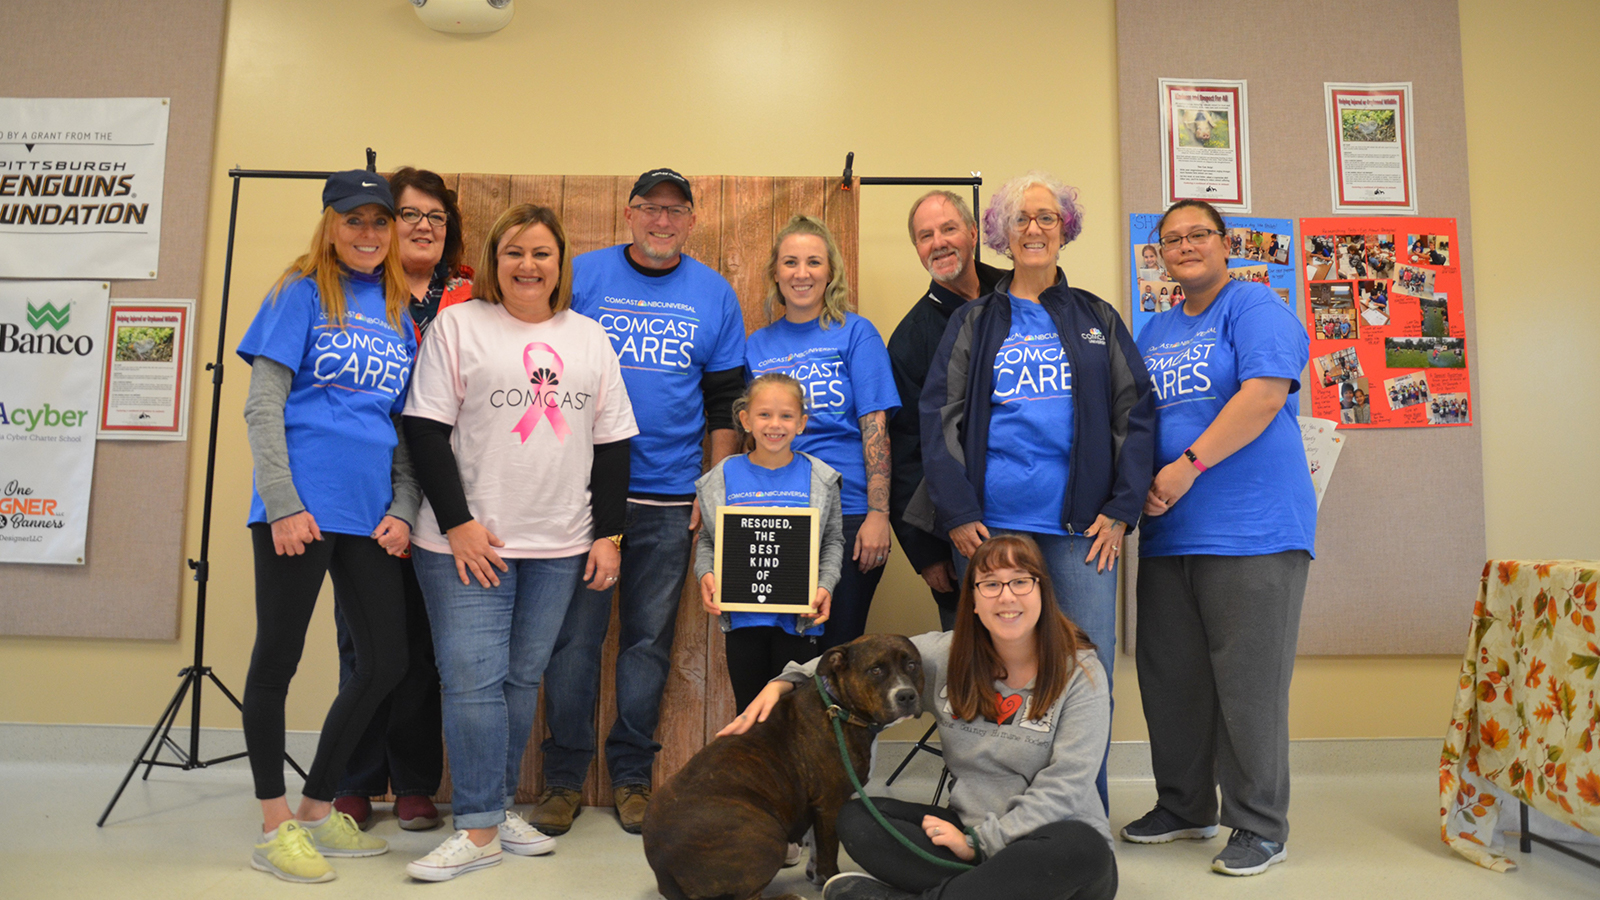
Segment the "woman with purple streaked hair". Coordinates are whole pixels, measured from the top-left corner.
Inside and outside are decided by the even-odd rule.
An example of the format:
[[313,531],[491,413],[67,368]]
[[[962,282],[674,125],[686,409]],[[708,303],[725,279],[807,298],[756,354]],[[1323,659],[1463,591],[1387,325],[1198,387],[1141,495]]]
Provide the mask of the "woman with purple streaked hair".
[[[1046,173],[1031,172],[1002,184],[983,217],[985,245],[1012,259],[1013,269],[990,294],[970,302],[953,314],[930,371],[920,402],[928,504],[914,501],[906,520],[948,537],[958,552],[958,572],[991,534],[1025,534],[1038,544],[1046,560],[1062,611],[1107,652],[1103,661],[1110,679],[1114,657],[1116,570],[1125,532],[1137,522],[1153,468],[1154,393],[1151,379],[1119,314],[1109,303],[1068,283],[1056,260],[1062,248],[1081,233],[1083,217],[1076,190]],[[1104,768],[1098,784],[1105,798]]]

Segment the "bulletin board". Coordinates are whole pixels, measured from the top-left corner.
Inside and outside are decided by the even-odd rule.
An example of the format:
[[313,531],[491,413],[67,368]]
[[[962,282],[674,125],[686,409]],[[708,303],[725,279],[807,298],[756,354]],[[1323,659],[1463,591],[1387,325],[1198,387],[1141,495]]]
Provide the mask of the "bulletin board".
[[[200,297],[226,5],[208,0],[150,0],[134,4],[111,4],[66,0],[7,0],[5,25],[11,34],[52,34],[53,41],[33,44],[14,41],[8,46],[6,94],[18,97],[171,97],[158,279],[111,282],[110,298],[196,298]],[[156,639],[176,639],[185,567],[184,531],[191,441],[99,441],[96,447],[85,565],[67,566],[8,564],[0,566],[7,587],[0,597],[0,635]]]
[[[1458,9],[1454,0],[1316,0],[1284,6],[1226,0],[1201,7],[1172,0],[1117,0],[1122,205],[1126,213],[1161,211],[1161,145],[1156,83],[1163,77],[1245,79],[1249,84],[1253,215],[1295,219],[1331,216],[1323,82],[1412,82],[1415,105],[1418,215],[1456,220],[1467,375],[1474,399],[1483,397],[1478,389],[1464,103]],[[1347,439],[1322,505],[1300,633],[1299,652],[1307,655],[1459,654],[1486,553],[1479,406],[1473,406],[1473,423],[1451,428],[1374,428],[1342,432]],[[1331,39],[1331,22],[1408,22],[1403,43]],[[1125,605],[1125,644],[1131,649],[1137,610],[1131,601]],[[1133,585],[1137,558],[1132,547],[1126,576]],[[1301,414],[1310,415],[1310,391],[1301,390]],[[1297,311],[1304,317],[1304,281]],[[1122,303],[1127,304],[1131,286],[1125,282]]]

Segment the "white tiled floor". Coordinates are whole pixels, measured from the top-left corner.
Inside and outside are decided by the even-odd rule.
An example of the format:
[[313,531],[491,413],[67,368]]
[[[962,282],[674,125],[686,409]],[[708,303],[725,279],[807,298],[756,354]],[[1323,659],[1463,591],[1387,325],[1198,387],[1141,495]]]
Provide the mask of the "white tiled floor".
[[[258,823],[247,767],[243,760],[198,772],[155,771],[149,782],[133,781],[104,829],[93,826],[126,765],[0,763],[0,777],[7,815],[0,819],[0,896],[153,898],[368,897],[421,893],[434,897],[655,900],[654,881],[635,837],[621,832],[609,810],[587,809],[551,856],[530,859],[509,857],[501,866],[439,885],[413,883],[402,873],[405,863],[430,849],[446,833],[403,833],[385,813],[373,832],[391,841],[391,853],[370,859],[336,861],[339,879],[322,886],[287,885],[249,868],[248,857]],[[1226,832],[1211,842],[1145,846],[1117,843],[1122,898],[1443,898],[1450,897],[1559,898],[1600,897],[1600,870],[1538,846],[1517,871],[1503,875],[1479,868],[1452,854],[1439,840],[1436,775],[1429,770],[1405,774],[1299,775],[1296,779],[1289,861],[1258,877],[1238,879],[1211,874],[1208,860],[1222,847]],[[1126,779],[1112,781],[1113,830],[1145,811],[1154,799],[1150,781]],[[932,795],[931,769],[920,762],[890,793],[922,799]],[[785,871],[767,892],[819,896],[798,868]]]

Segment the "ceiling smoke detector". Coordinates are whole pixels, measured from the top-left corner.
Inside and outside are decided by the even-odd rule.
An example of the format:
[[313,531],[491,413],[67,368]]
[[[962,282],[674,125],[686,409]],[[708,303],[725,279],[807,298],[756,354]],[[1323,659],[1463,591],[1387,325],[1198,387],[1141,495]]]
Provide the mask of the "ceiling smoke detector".
[[513,0],[410,0],[420,20],[431,29],[445,33],[476,34],[497,32],[509,23],[514,13]]

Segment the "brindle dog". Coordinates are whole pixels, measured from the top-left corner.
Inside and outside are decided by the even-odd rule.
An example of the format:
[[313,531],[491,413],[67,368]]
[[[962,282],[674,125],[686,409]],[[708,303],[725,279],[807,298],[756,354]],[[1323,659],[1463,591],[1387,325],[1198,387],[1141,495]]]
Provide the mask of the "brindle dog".
[[[755,900],[782,867],[787,845],[814,829],[815,847],[806,873],[817,886],[838,872],[835,815],[853,792],[824,703],[812,681],[783,696],[768,718],[744,734],[719,737],[695,755],[650,801],[643,825],[643,851],[667,900]],[[882,727],[922,711],[923,676],[920,655],[908,639],[897,635],[867,635],[823,653],[816,668],[838,704],[853,715],[843,728],[852,766],[863,782],[869,773],[871,740]]]

